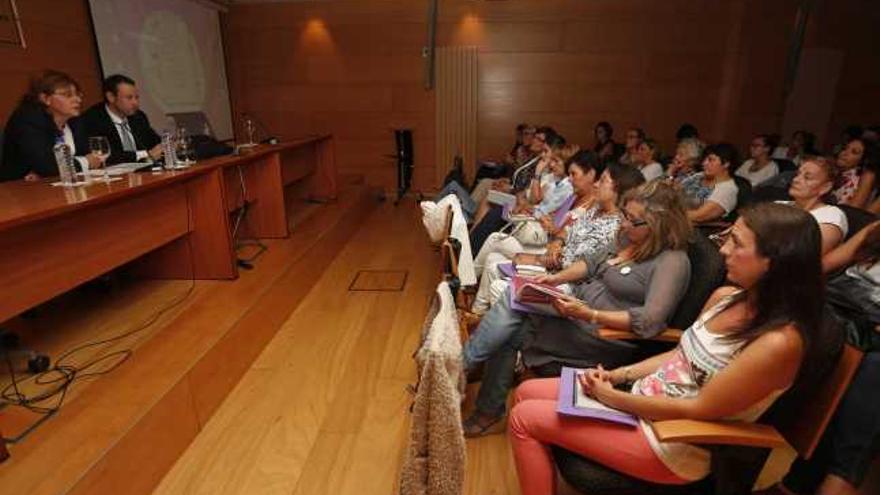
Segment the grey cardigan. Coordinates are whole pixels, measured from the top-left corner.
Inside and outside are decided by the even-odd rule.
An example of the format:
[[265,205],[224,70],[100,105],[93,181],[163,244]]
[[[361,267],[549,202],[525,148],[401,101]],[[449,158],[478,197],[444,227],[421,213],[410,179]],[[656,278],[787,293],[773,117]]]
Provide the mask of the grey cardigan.
[[[605,261],[590,269],[586,282],[576,286],[573,294],[594,309],[617,311],[624,310],[629,313],[631,323],[630,330],[640,337],[649,338],[662,332],[675,311],[689,284],[691,271],[690,262],[685,252],[680,250],[666,250],[652,258],[639,263],[633,263],[622,266],[612,266]],[[584,321],[550,317],[536,316],[530,320],[529,329],[523,353],[526,365],[537,366],[553,361],[562,361],[571,365],[592,366],[601,363],[608,366],[617,366],[631,362],[636,356],[637,346],[629,342],[604,340],[597,336],[596,326]]]

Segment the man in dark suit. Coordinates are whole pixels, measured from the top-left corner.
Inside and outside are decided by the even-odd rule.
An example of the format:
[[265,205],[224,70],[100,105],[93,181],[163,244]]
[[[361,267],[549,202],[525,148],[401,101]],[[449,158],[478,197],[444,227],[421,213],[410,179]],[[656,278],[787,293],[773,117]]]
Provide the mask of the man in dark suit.
[[146,114],[139,109],[139,93],[134,81],[125,75],[116,74],[106,78],[103,84],[104,102],[92,106],[80,117],[88,136],[106,136],[109,142],[111,154],[107,160],[107,165],[140,161],[147,158],[158,159],[162,154],[160,137],[151,127]]

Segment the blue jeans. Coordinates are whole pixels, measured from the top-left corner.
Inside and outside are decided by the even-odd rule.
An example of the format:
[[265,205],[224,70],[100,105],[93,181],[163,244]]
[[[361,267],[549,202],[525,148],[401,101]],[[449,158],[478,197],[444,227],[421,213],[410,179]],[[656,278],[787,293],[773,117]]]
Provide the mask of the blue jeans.
[[464,368],[469,369],[486,361],[486,367],[475,404],[477,411],[485,415],[500,416],[505,413],[507,396],[514,383],[517,352],[522,348],[526,331],[526,324],[529,318],[526,314],[511,309],[509,302],[509,287],[503,295],[483,317],[476,331],[467,342],[463,350]]
[[467,190],[456,181],[451,181],[445,186],[436,197],[434,201],[438,201],[448,195],[452,194],[458,197],[463,212],[467,218],[468,221],[472,220],[477,210],[478,206],[472,198]]

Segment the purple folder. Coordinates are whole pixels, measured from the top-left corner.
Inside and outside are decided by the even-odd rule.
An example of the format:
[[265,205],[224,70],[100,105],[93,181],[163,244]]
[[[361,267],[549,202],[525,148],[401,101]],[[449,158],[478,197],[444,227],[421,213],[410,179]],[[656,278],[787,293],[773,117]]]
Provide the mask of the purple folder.
[[579,407],[575,407],[575,386],[581,386],[576,381],[575,375],[580,370],[563,366],[560,378],[557,412],[563,415],[597,419],[634,427],[639,426],[639,421],[637,417],[631,414],[621,411],[609,411],[605,410]]
[[554,213],[553,218],[555,224],[557,228],[560,228],[565,220],[567,214],[571,209],[574,203],[575,199],[575,195],[570,195],[563,203]]
[[512,284],[509,290],[508,289],[510,308],[514,310],[527,313],[537,314],[556,317],[560,317],[559,313],[549,304],[525,304],[518,302],[515,298],[514,289],[513,291]]
[[497,268],[502,275],[507,278],[511,278],[516,275],[516,271],[513,263],[501,263],[497,265]]

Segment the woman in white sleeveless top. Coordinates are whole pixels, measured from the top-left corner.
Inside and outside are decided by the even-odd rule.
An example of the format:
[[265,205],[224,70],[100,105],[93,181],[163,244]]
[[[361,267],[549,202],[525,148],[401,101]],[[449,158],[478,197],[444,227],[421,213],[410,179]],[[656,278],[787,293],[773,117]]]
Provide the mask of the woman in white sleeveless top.
[[[756,420],[795,380],[799,374],[815,364],[824,339],[819,229],[814,219],[804,211],[779,204],[765,203],[744,209],[722,249],[732,286],[717,290],[696,322],[684,334],[677,348],[636,364],[612,370],[590,369],[583,375],[581,385],[587,394],[608,406],[635,414],[641,419],[641,427],[632,429],[599,420],[561,416],[556,411],[559,379],[529,380],[518,388],[508,428],[523,495],[554,493],[556,476],[548,444],[558,445],[627,475],[657,483],[680,484],[698,480],[709,473],[709,452],[699,447],[683,443],[658,443],[649,424],[655,420],[682,419],[712,420],[723,419]],[[574,301],[560,301],[557,307],[571,317],[579,317],[580,306]],[[632,382],[629,392],[613,387]]]

